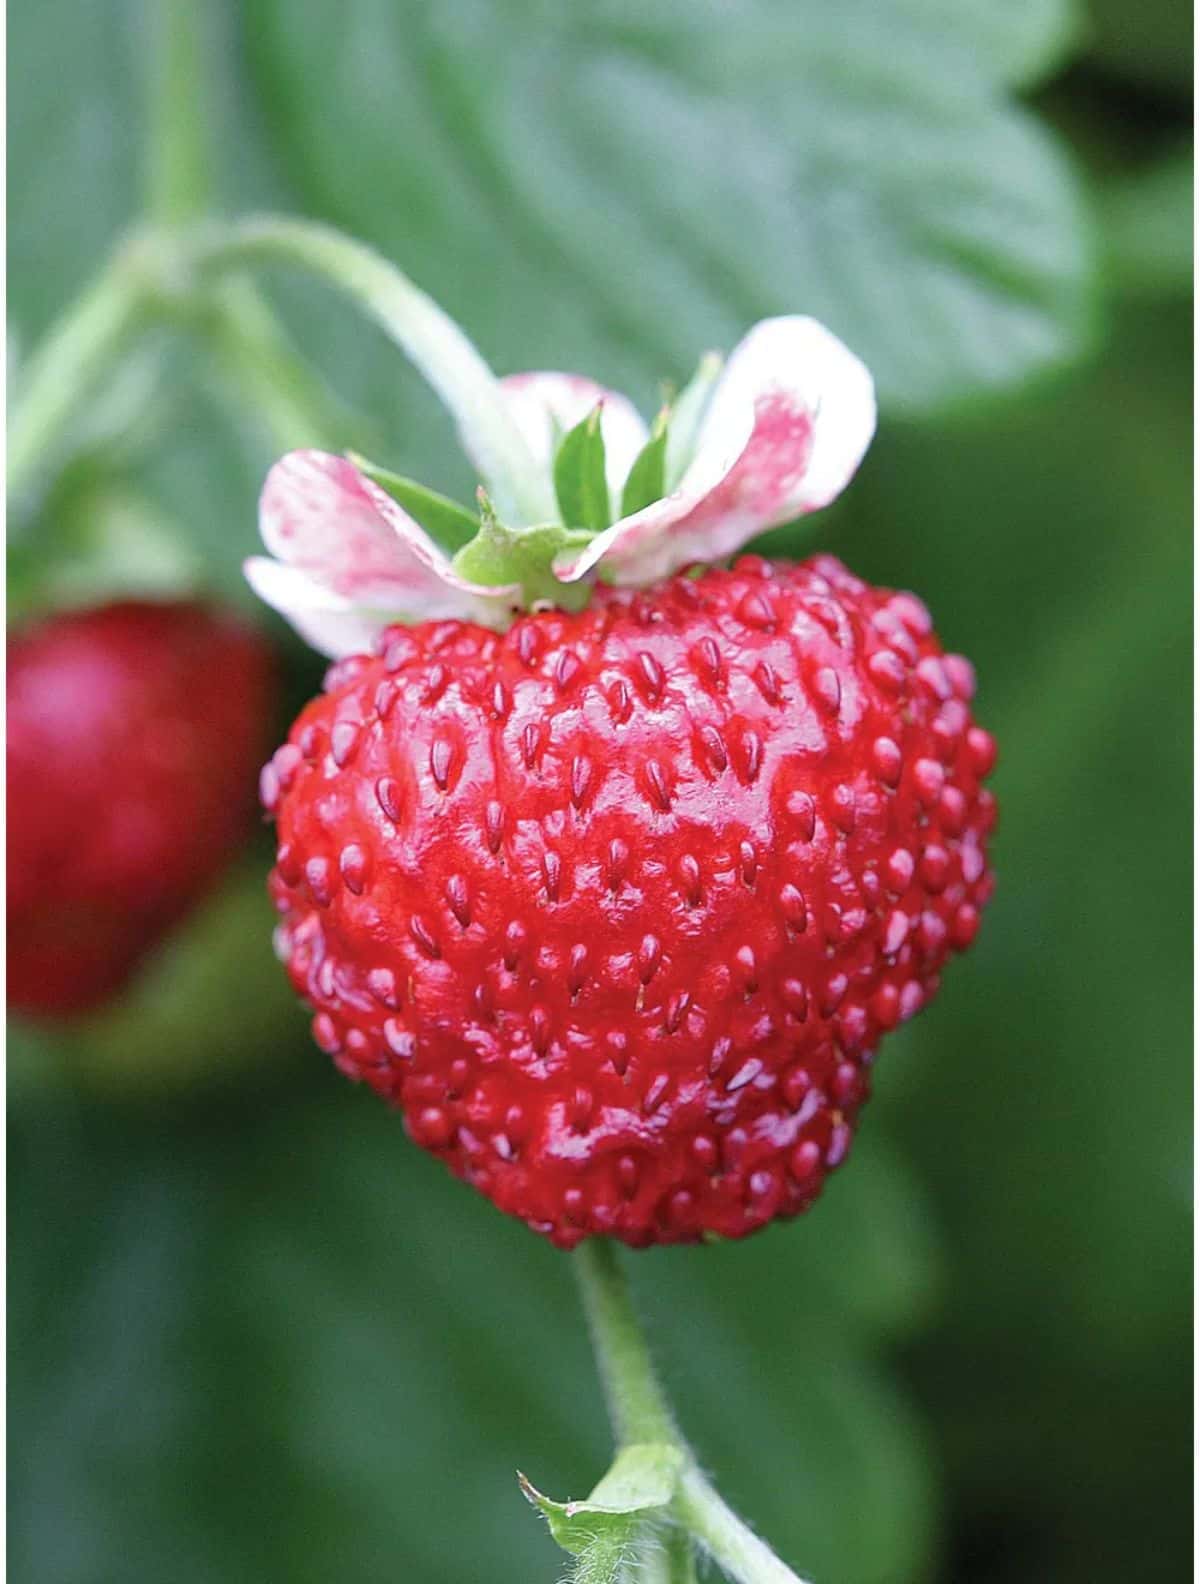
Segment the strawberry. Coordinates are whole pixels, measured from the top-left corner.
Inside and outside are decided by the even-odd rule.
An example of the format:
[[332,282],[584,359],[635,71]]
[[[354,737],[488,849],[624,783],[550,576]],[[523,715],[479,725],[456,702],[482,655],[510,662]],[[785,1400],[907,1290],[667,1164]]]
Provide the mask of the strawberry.
[[636,1244],[738,1235],[807,1207],[848,1149],[880,1036],[927,1003],[947,956],[970,943],[991,884],[984,853],[994,802],[980,784],[992,761],[992,740],[970,720],[971,667],[943,652],[917,599],[867,587],[827,555],[796,567],[754,559],[636,593],[603,589],[583,612],[526,615],[504,635],[455,620],[387,630],[378,655],[341,661],[264,773],[264,799],[278,820],[279,852],[270,888],[281,912],[280,949],[295,987],[315,1008],[314,1036],[341,1069],[402,1107],[411,1136],[505,1209],[564,1247],[599,1232]]
[[123,602],[49,617],[9,637],[7,649],[8,897],[7,989],[11,1007],[36,1015],[70,1015],[97,1006],[119,990],[144,956],[211,886],[248,832],[254,765],[261,750],[273,689],[269,656],[259,637],[239,622],[195,604]]
[[[753,330],[698,401],[686,391],[673,419],[693,432],[688,455],[672,464],[666,420],[649,432],[626,402],[572,375],[519,375],[498,389],[536,467],[552,468],[561,522],[507,531],[485,504],[478,536],[450,562],[414,514],[446,520],[450,504],[378,469],[318,453],[293,453],[273,469],[262,495],[262,536],[277,558],[247,564],[253,586],[337,663],[261,776],[262,801],[277,820],[278,948],[295,988],[314,1008],[313,1035],[341,1070],[400,1107],[411,1136],[494,1202],[564,1248],[600,1234],[637,1246],[743,1234],[808,1207],[849,1149],[881,1037],[931,1000],[947,957],[971,943],[992,884],[985,850],[996,807],[984,787],[995,745],[970,714],[973,668],[943,650],[917,597],[868,586],[828,554],[794,565],[745,556],[728,569],[693,564],[725,558],[758,531],[828,503],[855,470],[875,422],[869,377],[849,352],[811,320],[778,320]],[[433,618],[397,626],[387,611]]]

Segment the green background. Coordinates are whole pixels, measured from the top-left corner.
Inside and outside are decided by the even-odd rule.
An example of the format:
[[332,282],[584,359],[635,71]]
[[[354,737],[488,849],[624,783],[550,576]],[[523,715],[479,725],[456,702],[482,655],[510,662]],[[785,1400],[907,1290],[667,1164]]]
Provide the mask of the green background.
[[[1182,6],[921,0],[539,5],[215,1],[201,10],[219,206],[272,206],[334,221],[380,246],[445,301],[500,371],[545,364],[594,372],[653,408],[658,377],[685,378],[697,354],[771,311],[815,311],[877,370],[881,429],[855,486],[831,512],[769,541],[778,552],[828,545],[870,580],[917,589],[980,674],[979,712],[1000,740],[998,889],[975,950],[952,969],[935,1006],[887,1044],[854,1159],[809,1217],[736,1246],[644,1253],[629,1264],[685,1427],[723,1491],[804,1575],[832,1584],[1179,1579],[1187,1565],[1190,1413],[1189,725],[1191,428],[1190,27]],[[608,1437],[566,1259],[445,1176],[371,1097],[346,1087],[314,1048],[269,951],[265,831],[225,889],[166,947],[121,1005],[69,1032],[14,1026],[10,1043],[10,1563],[20,1581],[551,1580],[562,1561],[515,1488],[517,1466],[553,1495],[582,1495],[606,1465]],[[137,213],[149,133],[141,113],[153,32],[143,4],[21,0],[10,12],[10,343],[17,365]],[[201,338],[157,337],[147,353],[162,396],[116,448],[76,435],[68,485],[14,507],[13,545],[32,564],[102,546],[116,486],[167,527],[222,596],[250,605],[237,568],[255,543],[254,500],[274,442],[254,402],[238,407]],[[366,451],[443,489],[469,487],[445,422],[397,355],[324,293],[281,280],[272,295]],[[317,685],[321,667],[273,623],[294,706]],[[113,383],[88,421],[121,430],[126,397]]]

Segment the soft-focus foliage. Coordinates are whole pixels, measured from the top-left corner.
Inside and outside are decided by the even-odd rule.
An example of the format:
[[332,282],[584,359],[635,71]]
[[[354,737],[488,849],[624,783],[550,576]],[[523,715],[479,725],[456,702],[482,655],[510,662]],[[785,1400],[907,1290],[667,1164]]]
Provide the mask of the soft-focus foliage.
[[[1178,1578],[1186,1535],[1189,1108],[1187,1007],[1188,283],[1185,170],[1175,153],[1187,119],[1172,8],[1097,5],[1090,41],[1049,1],[856,0],[855,5],[409,5],[225,1],[210,15],[224,202],[305,211],[356,229],[437,293],[499,367],[581,367],[655,408],[655,378],[686,379],[698,354],[772,311],[816,312],[873,365],[886,406],[877,441],[844,501],[770,547],[830,546],[863,576],[919,589],[946,639],[978,664],[981,715],[1001,741],[998,891],[976,949],[948,977],[939,1003],[887,1048],[855,1158],[810,1218],[734,1247],[656,1252],[633,1267],[686,1426],[724,1491],[793,1562],[832,1584]],[[15,1575],[54,1584],[108,1580],[553,1578],[560,1559],[516,1491],[516,1466],[549,1491],[586,1490],[608,1459],[602,1409],[564,1259],[443,1176],[378,1105],[326,1071],[270,953],[264,848],[169,948],[128,1003],[70,1037],[15,1031],[11,1130],[12,1560]],[[135,0],[45,1],[12,14],[11,327],[29,349],[136,210],[145,34]],[[236,599],[272,441],[260,420],[234,431],[220,413],[220,372],[198,352],[172,347],[121,479],[181,524],[188,552]],[[282,283],[278,296],[305,352],[363,418],[357,448],[430,485],[469,498],[447,425],[396,355],[326,295]],[[317,683],[320,664],[277,629],[295,704]],[[1037,91],[1071,145],[1012,96],[1083,51],[1083,64]],[[18,514],[13,530],[35,562],[55,535]],[[85,512],[92,463],[72,482],[72,524]],[[988,400],[939,417],[947,397]]]

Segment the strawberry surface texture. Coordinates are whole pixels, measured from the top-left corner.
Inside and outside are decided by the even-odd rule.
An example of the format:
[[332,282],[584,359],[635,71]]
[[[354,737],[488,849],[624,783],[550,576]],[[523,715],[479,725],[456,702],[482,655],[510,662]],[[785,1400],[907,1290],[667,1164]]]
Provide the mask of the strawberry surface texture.
[[754,558],[635,591],[599,587],[586,610],[526,613],[503,635],[460,620],[388,628],[373,654],[340,660],[262,774],[262,800],[278,821],[278,855],[270,886],[279,911],[278,948],[297,991],[312,1005],[314,1037],[340,1068],[401,1108],[411,1136],[499,1206],[563,1248],[600,1233],[636,1246],[742,1235],[808,1207],[849,1150],[880,1038],[931,1000],[947,957],[971,944],[993,882],[985,853],[996,804],[982,784],[994,761],[994,741],[971,717],[972,667],[943,651],[918,598],[867,586],[829,555],[796,566]]
[[9,1006],[34,1015],[76,1014],[99,1006],[123,986],[145,955],[217,879],[252,827],[254,774],[269,734],[274,685],[270,655],[260,638],[242,623],[195,603],[127,601],[48,617],[9,637],[7,648],[8,904],[7,968]]

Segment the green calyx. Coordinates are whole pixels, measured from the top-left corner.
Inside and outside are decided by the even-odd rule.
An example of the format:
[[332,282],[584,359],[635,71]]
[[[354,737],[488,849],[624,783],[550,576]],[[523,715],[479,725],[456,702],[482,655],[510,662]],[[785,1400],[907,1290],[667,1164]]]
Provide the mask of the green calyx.
[[351,451],[345,454],[358,471],[388,494],[443,548],[451,552],[461,549],[473,540],[480,531],[481,523],[467,508],[415,481],[384,468]]
[[562,522],[593,533],[603,531],[613,520],[606,473],[606,451],[601,425],[602,405],[597,405],[585,418],[565,435],[558,446],[553,467],[555,492]]
[[492,496],[483,487],[478,490],[478,519],[469,509],[413,480],[390,471],[351,451],[348,456],[361,473],[393,498],[443,548],[453,553],[453,569],[465,580],[484,587],[518,587],[521,606],[549,604],[570,610],[582,609],[590,599],[591,582],[566,583],[555,575],[554,564],[565,552],[581,550],[617,520],[634,515],[659,500],[675,487],[694,450],[699,426],[721,365],[720,357],[708,353],[688,386],[659,412],[619,491],[608,477],[602,400],[567,432],[558,434],[549,471],[558,519],[515,528],[502,521]]
[[591,591],[587,584],[565,584],[556,577],[553,568],[554,560],[565,551],[582,548],[594,537],[590,531],[571,529],[555,522],[515,530],[501,523],[486,492],[481,487],[478,493],[480,516],[478,533],[452,559],[453,570],[472,583],[488,586],[519,585],[522,606],[529,607],[545,602],[571,610],[581,609],[587,604]]

